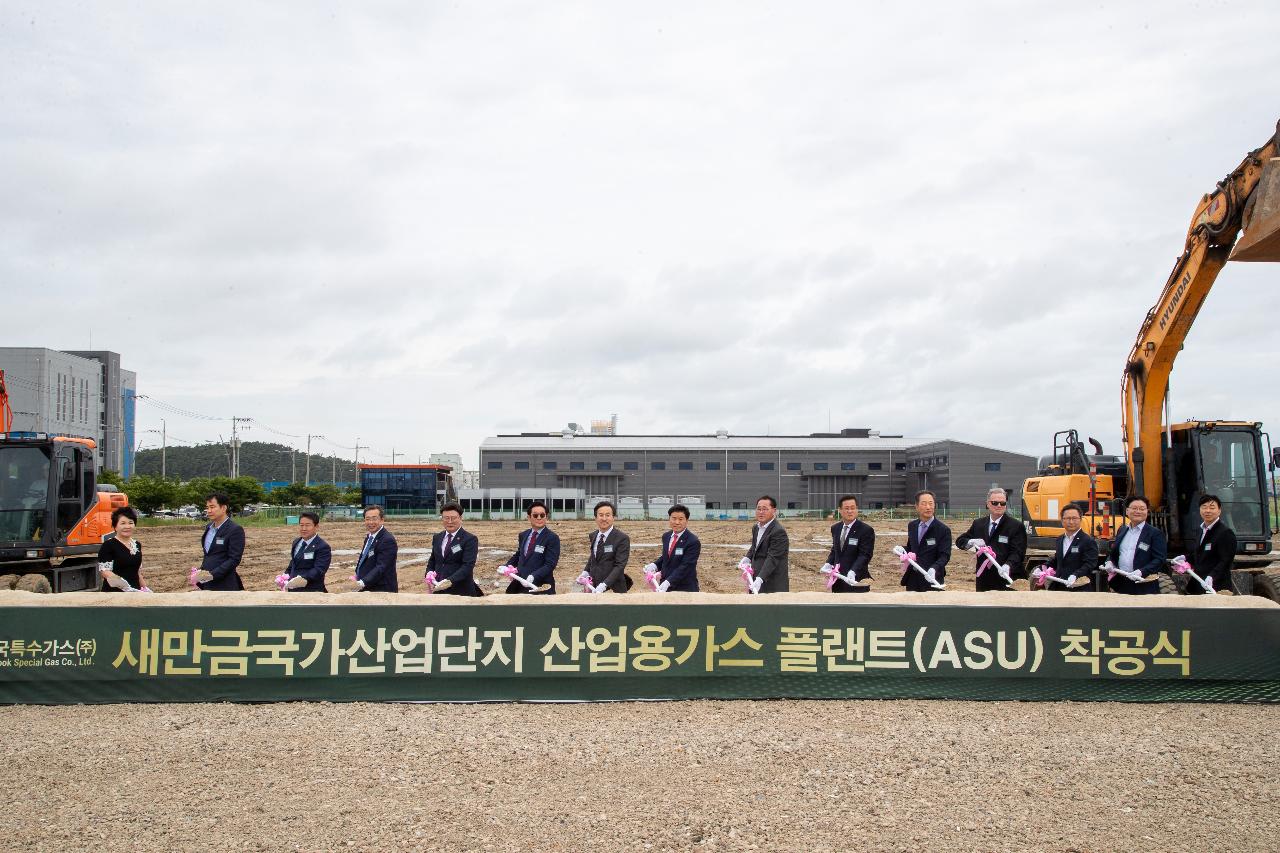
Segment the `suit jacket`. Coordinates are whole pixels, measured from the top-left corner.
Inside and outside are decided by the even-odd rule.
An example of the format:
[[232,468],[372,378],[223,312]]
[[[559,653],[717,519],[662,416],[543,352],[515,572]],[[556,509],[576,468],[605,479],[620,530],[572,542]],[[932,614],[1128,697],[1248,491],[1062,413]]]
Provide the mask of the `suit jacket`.
[[325,575],[330,566],[332,554],[330,545],[317,535],[310,543],[299,550],[300,538],[295,539],[290,547],[291,559],[286,571],[290,578],[303,577],[308,581],[307,586],[289,592],[328,592],[325,583]]
[[[519,533],[516,552],[508,559],[507,564],[518,568],[520,576],[529,577],[536,585],[549,584],[552,588],[546,592],[552,595],[555,591],[554,571],[560,558],[561,544],[557,534],[544,526],[539,532],[531,550],[528,549],[529,538],[533,535],[533,528],[529,528]],[[527,592],[527,587],[512,580],[506,591],[514,594]]]
[[[856,580],[870,579],[869,565],[873,552],[876,532],[870,526],[859,518],[855,520],[842,547],[840,540],[845,523],[841,520],[831,527],[832,547],[826,561],[834,566],[839,566],[842,575],[847,574],[850,570],[854,571]],[[832,592],[865,591],[864,587],[854,587],[839,579],[832,586]]]
[[629,558],[630,544],[629,536],[615,527],[610,529],[609,534],[599,548],[593,551],[599,531],[590,532],[588,540],[588,559],[584,569],[590,573],[593,584],[605,583],[608,589],[618,593],[626,593],[634,582],[624,571]]
[[[950,529],[942,521],[934,517],[926,530],[923,544],[919,539],[920,519],[909,521],[907,551],[916,554],[916,562],[925,570],[933,568],[939,583],[944,583],[946,567],[949,560],[952,546],[952,535]],[[933,589],[922,575],[909,565],[900,582],[909,591],[929,591]]]
[[[1025,578],[1024,563],[1027,546],[1027,536],[1024,526],[1006,512],[1001,518],[993,534],[990,528],[990,516],[984,516],[974,520],[969,529],[955,540],[955,546],[966,549],[971,539],[980,539],[994,551],[1000,563],[1009,565],[1012,578]],[[975,581],[978,592],[1008,588],[993,568],[989,568]],[[978,555],[974,567],[975,573],[984,560]]]
[[[1233,590],[1230,576],[1237,545],[1236,535],[1220,518],[1204,537],[1204,541],[1186,556],[1196,574],[1205,579],[1212,577],[1214,590]],[[1205,594],[1204,589],[1196,581],[1189,579],[1185,590],[1187,594]]]
[[761,594],[789,591],[789,536],[776,518],[766,527],[762,539],[759,535],[759,525],[752,526],[752,543],[746,555],[751,561],[755,576],[765,580],[760,589]]
[[[1097,542],[1082,529],[1074,536],[1069,550],[1065,554],[1063,548],[1066,538],[1065,534],[1058,536],[1054,544],[1053,555],[1044,563],[1048,567],[1053,568],[1057,576],[1065,579],[1073,575],[1077,577],[1092,576],[1098,567],[1099,553]],[[1071,589],[1070,591],[1093,591],[1095,587],[1091,585]],[[1067,588],[1056,585],[1050,588],[1059,590]]]
[[668,591],[698,592],[699,588],[696,568],[700,553],[700,540],[687,528],[677,540],[673,552],[668,556],[673,531],[669,530],[663,534],[661,554],[654,562],[661,574],[661,579],[670,583]]
[[433,536],[431,553],[426,568],[427,572],[435,571],[440,580],[449,579],[452,585],[441,593],[477,597],[484,595],[474,580],[474,569],[478,554],[478,538],[461,527],[454,536],[447,553],[443,552],[443,548],[446,532],[442,531]]
[[[245,532],[232,518],[227,518],[215,534],[209,548],[205,550],[201,565],[202,569],[211,573],[213,577],[210,581],[198,583],[199,588],[212,591],[233,591],[245,589],[237,570],[245,550]],[[204,548],[204,539],[211,525],[207,525],[200,535],[202,551]]]
[[[1167,540],[1164,533],[1148,522],[1143,525],[1134,555],[1133,568],[1142,576],[1164,572],[1167,553]],[[1110,582],[1110,587],[1113,592],[1129,594],[1159,594],[1159,580],[1137,583],[1117,574]],[[1119,529],[1109,552],[1112,560],[1118,567],[1121,553],[1121,544],[1132,531],[1131,526],[1125,525]]]
[[375,536],[372,545],[367,549],[362,545],[361,555],[357,561],[355,576],[365,583],[364,592],[398,592],[397,558],[398,554],[398,543],[389,530],[382,526]]

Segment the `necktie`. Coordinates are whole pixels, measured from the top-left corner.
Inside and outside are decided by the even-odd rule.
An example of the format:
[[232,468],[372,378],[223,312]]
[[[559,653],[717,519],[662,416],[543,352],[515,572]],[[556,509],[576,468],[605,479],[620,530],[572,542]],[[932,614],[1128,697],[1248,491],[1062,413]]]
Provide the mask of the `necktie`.
[[446,537],[443,544],[442,549],[442,556],[444,556],[448,553],[452,539],[452,533],[446,533]]
[[357,565],[362,564],[374,539],[374,534],[369,534],[366,539],[366,542],[363,547]]
[[526,547],[526,555],[532,552],[538,532],[535,528],[529,535]]
[[676,543],[679,537],[678,534],[673,533],[670,540],[669,544],[668,553],[668,557],[672,556],[675,548]]
[[602,543],[604,539],[605,534],[602,532],[597,535],[595,544],[593,548],[593,556],[598,555],[599,548]]
[[306,545],[305,540],[299,540],[298,546],[295,550],[294,555],[296,557],[305,549]]
[[997,524],[997,522],[993,521],[989,525],[989,529],[988,538],[990,539],[994,534]]
[[848,538],[850,530],[850,525],[846,524],[843,529],[841,536],[841,546],[842,548],[846,545]]

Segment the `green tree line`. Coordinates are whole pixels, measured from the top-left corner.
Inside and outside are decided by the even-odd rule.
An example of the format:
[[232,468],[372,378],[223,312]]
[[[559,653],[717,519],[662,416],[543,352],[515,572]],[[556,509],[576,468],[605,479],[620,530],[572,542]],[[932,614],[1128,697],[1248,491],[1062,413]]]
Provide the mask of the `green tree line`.
[[[241,442],[239,456],[240,474],[264,482],[293,482],[304,478],[307,454],[293,451],[283,444],[263,442]],[[169,446],[165,452],[164,467],[166,476],[184,481],[200,478],[227,477],[231,469],[228,445],[213,443],[193,446]],[[353,460],[312,454],[311,458],[311,480],[313,484],[320,482],[331,483],[335,475],[338,483],[353,483],[358,481]],[[162,450],[151,448],[135,453],[133,474],[160,476]]]
[[218,491],[229,496],[232,510],[236,512],[250,504],[267,503],[274,505],[358,505],[361,501],[360,488],[341,489],[328,483],[307,485],[296,483],[267,492],[253,476],[229,477],[196,477],[183,482],[140,473],[125,481],[114,471],[102,471],[98,481],[113,484],[128,496],[130,504],[140,511],[150,513],[158,509],[194,505],[202,509],[207,496]]

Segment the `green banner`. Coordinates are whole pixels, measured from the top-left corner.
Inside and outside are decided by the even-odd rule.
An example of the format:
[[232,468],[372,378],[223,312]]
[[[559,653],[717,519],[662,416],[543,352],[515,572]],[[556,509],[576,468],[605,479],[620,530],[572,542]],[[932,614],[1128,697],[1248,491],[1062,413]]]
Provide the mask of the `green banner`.
[[1051,608],[857,605],[841,604],[705,605],[313,606],[0,607],[0,702],[49,704],[184,701],[467,701],[731,698],[914,698],[1163,701],[1280,701],[1280,609],[1110,608]]

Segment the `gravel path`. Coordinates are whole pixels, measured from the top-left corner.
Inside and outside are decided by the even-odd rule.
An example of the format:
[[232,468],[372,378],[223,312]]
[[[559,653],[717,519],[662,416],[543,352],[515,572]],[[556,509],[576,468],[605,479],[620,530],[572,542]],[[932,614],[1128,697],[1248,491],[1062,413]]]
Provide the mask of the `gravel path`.
[[1141,705],[1043,703],[738,701],[561,705],[202,705],[0,708],[0,784],[9,799],[0,819],[0,846],[7,850],[558,850],[671,849],[1023,851],[1275,851],[1280,845],[1275,823],[1280,759],[1273,745],[1280,709],[1271,706]]

